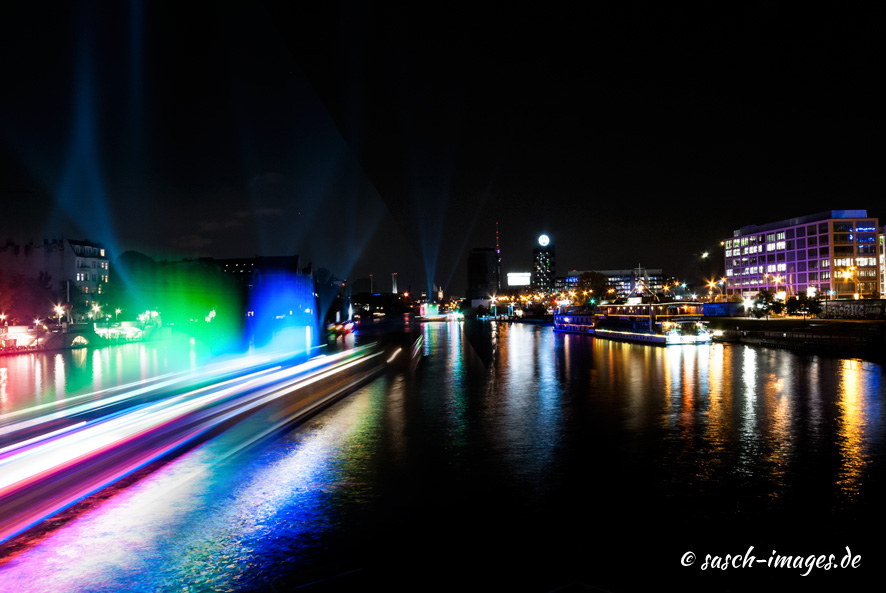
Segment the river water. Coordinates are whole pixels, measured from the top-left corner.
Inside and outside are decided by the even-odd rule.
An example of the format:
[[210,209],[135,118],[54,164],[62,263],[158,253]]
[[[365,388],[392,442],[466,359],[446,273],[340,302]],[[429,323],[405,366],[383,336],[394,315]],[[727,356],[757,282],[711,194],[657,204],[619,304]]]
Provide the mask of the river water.
[[[358,590],[370,586],[407,591],[634,591],[662,587],[687,590],[744,590],[748,587],[849,588],[878,573],[885,513],[886,389],[881,364],[725,344],[659,347],[554,333],[548,326],[467,322],[416,325],[424,336],[424,358],[415,372],[388,373],[288,432],[247,447],[248,421],[171,459],[159,462],[0,549],[0,591],[203,591]],[[5,411],[33,398],[61,397],[66,388],[81,390],[205,363],[208,354],[186,345],[173,354],[163,346],[135,345],[85,352],[0,358],[7,379],[0,400]],[[712,569],[726,555],[744,554],[745,568]],[[860,566],[825,570],[828,555],[837,566],[848,553]],[[773,567],[776,556],[798,557],[800,565]]]

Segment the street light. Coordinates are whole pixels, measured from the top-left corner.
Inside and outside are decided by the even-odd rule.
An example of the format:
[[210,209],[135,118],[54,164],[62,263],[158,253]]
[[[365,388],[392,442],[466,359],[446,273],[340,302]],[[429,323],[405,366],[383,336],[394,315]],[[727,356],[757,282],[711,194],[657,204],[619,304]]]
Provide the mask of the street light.
[[836,272],[837,278],[844,278],[848,280],[855,280],[855,290],[854,297],[857,301],[860,297],[859,290],[859,285],[857,277],[855,275],[855,266],[851,266],[845,270]]
[[719,297],[722,297],[723,293],[721,288],[719,287],[720,282],[716,282],[712,280],[708,282],[709,290],[709,295],[712,295],[712,290],[716,287],[719,293]]

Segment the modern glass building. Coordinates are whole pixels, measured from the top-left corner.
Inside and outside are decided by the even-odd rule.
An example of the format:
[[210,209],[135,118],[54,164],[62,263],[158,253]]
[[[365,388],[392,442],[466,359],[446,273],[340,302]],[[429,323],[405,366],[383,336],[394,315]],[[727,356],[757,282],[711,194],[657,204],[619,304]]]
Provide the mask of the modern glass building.
[[750,225],[734,231],[733,236],[723,241],[725,268],[725,291],[727,295],[755,296],[761,289],[779,293],[785,298],[802,294],[813,294],[833,299],[873,298],[880,293],[880,277],[878,237],[879,219],[868,217],[866,210],[842,210],[825,212],[762,225]]

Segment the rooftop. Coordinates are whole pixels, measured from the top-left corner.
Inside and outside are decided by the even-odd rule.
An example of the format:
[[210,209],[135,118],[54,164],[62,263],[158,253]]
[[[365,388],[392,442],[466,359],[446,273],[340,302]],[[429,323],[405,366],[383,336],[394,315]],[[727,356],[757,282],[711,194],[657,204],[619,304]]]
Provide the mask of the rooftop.
[[736,237],[753,234],[786,227],[797,226],[825,220],[838,219],[868,218],[867,210],[832,210],[795,218],[780,221],[761,225],[748,225],[734,231],[733,237]]

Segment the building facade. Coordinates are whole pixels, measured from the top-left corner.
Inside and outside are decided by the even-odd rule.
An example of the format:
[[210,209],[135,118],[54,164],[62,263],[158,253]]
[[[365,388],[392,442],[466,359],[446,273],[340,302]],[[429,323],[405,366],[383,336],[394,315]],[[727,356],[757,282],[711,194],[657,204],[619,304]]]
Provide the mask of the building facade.
[[24,245],[18,245],[10,242],[0,249],[0,269],[11,278],[17,275],[33,279],[42,273],[48,275],[53,291],[60,292],[69,303],[78,292],[83,295],[87,308],[100,300],[102,292],[106,290],[110,271],[109,255],[101,244],[84,240],[58,239],[60,240],[44,240],[42,244],[31,243]]
[[880,254],[879,255],[880,285],[880,297],[883,298],[886,293],[886,244],[884,244],[884,236],[886,236],[886,226],[881,227],[879,239]]
[[612,291],[608,298],[626,298],[635,292],[639,291],[644,287],[653,293],[657,294],[662,292],[667,284],[667,280],[664,276],[662,269],[649,269],[638,266],[637,268],[621,270],[600,270],[596,272],[607,277],[607,285]]
[[554,290],[556,266],[556,258],[555,247],[547,235],[541,235],[538,240],[538,245],[533,251],[533,261],[531,281],[531,289],[535,292],[549,293]]
[[[665,293],[665,287],[673,283],[671,279],[665,277],[661,269],[650,269],[640,266],[632,269],[608,270],[587,270],[583,271],[573,270],[566,276],[555,279],[555,288],[556,292],[567,292],[575,289],[579,282],[582,274],[591,273],[599,274],[605,277],[606,289],[606,294],[598,296],[602,299],[610,300],[626,298],[635,292],[647,289],[656,294]],[[682,291],[678,294],[682,295]]]
[[836,299],[871,298],[881,293],[881,273],[879,263],[878,219],[867,216],[866,210],[842,210],[825,212],[762,225],[750,225],[734,231],[732,237],[723,241],[725,270],[725,292],[727,296],[736,295],[748,298],[763,290],[775,292],[784,298],[806,294]]

